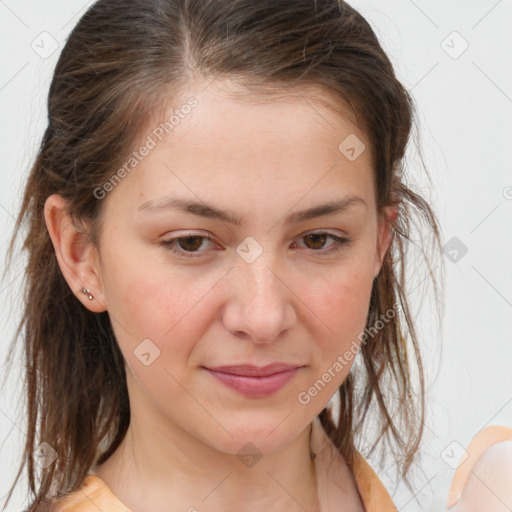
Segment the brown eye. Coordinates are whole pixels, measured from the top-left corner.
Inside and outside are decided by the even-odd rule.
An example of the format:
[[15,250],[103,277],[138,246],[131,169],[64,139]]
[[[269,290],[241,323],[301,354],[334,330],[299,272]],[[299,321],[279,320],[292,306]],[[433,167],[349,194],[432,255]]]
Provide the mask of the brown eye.
[[[306,248],[319,255],[327,255],[339,251],[344,247],[349,246],[351,242],[351,238],[339,237],[327,232],[316,232],[301,237],[300,240],[304,240]],[[325,247],[325,245],[329,238],[334,242]]]
[[327,239],[328,234],[322,233],[317,233],[313,234],[307,235],[303,238],[306,240],[310,240],[313,244],[311,246],[307,244],[308,248],[315,249],[322,249]]
[[207,244],[212,240],[210,236],[190,234],[191,235],[178,237],[167,240],[163,240],[158,244],[172,252],[181,256],[190,257],[197,257],[202,255],[206,250],[199,250],[203,243]]
[[190,251],[192,252],[197,250],[202,245],[204,237],[196,236],[190,236],[188,237],[180,238],[176,240],[178,240],[178,244],[180,248],[186,251]]

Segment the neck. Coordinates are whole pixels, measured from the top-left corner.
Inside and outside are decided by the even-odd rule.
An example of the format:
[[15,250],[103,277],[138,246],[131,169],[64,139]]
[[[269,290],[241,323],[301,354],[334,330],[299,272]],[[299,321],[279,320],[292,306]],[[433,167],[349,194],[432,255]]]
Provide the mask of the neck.
[[251,458],[244,461],[236,455],[218,451],[194,437],[174,424],[166,424],[163,429],[160,422],[152,423],[150,418],[132,414],[130,425],[124,440],[108,461],[93,469],[123,503],[136,512],[169,512],[169,504],[173,505],[171,510],[184,511],[207,510],[211,512],[272,510],[276,512],[285,511],[319,511],[314,462],[310,454],[310,442],[311,426],[306,427],[294,440],[275,452],[262,455],[256,463]]

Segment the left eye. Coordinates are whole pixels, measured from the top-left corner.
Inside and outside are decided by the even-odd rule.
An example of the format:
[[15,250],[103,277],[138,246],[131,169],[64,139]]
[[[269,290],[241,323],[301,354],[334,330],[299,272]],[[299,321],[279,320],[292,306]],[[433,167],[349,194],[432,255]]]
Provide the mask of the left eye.
[[[196,257],[201,255],[204,251],[198,251],[204,240],[211,241],[211,237],[207,235],[197,235],[192,234],[161,241],[160,244],[173,253],[187,257]],[[339,251],[345,246],[350,244],[351,240],[345,237],[339,237],[327,232],[315,232],[299,237],[308,241],[314,247],[309,247],[313,252],[323,254]],[[317,246],[323,246],[329,237],[334,241],[326,251]]]
[[[325,241],[330,238],[335,242],[328,247],[330,248],[321,252],[325,253],[329,253],[333,251],[337,251],[341,249],[343,245],[347,245],[351,242],[348,238],[344,237],[339,237],[327,232],[317,232],[305,235],[302,238],[313,244],[313,246],[324,245]],[[314,250],[314,252],[319,252],[321,251],[315,250],[319,247],[308,247]]]

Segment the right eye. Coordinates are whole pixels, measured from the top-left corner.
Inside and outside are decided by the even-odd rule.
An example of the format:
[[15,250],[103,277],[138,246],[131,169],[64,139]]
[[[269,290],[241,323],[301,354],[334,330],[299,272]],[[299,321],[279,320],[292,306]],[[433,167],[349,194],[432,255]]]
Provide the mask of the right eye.
[[168,250],[183,257],[199,257],[204,251],[197,250],[201,247],[203,239],[210,241],[213,239],[208,235],[201,235],[190,233],[192,234],[185,234],[184,236],[176,237],[169,239],[163,240],[158,244],[164,247]]

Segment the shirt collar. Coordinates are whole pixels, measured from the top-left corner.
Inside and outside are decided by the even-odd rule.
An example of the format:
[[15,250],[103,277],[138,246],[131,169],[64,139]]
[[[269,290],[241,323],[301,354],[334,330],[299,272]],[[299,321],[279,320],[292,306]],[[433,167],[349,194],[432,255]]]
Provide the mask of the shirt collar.
[[[369,464],[360,453],[356,451],[353,467],[349,467],[344,458],[327,434],[321,423],[320,419],[317,415],[312,422],[310,441],[310,449],[314,457],[317,478],[318,494],[322,512],[340,511],[340,504],[344,504],[351,498],[356,508],[359,503],[359,509],[354,508],[354,510],[363,510],[367,512],[398,512],[385,487]],[[358,492],[360,501],[354,498],[354,485]],[[362,501],[365,509],[360,509]],[[346,510],[353,510],[348,506]]]

